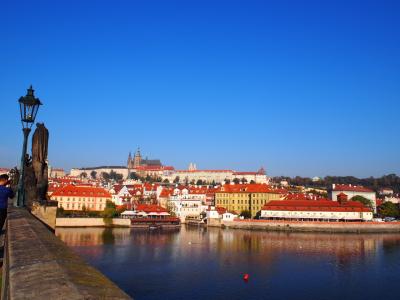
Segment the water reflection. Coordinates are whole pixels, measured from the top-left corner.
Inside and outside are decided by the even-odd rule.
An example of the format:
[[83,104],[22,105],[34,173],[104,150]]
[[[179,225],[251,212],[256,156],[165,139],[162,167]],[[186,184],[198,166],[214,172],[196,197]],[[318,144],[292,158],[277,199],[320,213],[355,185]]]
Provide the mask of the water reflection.
[[[167,232],[161,231],[150,232],[124,228],[107,229],[99,228],[57,228],[56,235],[137,299],[167,299],[171,298],[214,299],[262,299],[268,294],[268,299],[286,299],[295,297],[299,299],[334,299],[338,298],[347,299],[368,299],[386,293],[372,289],[371,284],[390,284],[382,279],[400,280],[400,276],[396,269],[400,266],[400,234],[344,234],[265,232],[238,230],[223,230],[216,228],[198,228],[182,227],[180,231]],[[240,279],[243,272],[252,273],[252,280],[246,285],[242,284]],[[388,300],[394,295],[386,294]],[[192,293],[195,285],[197,293]]]

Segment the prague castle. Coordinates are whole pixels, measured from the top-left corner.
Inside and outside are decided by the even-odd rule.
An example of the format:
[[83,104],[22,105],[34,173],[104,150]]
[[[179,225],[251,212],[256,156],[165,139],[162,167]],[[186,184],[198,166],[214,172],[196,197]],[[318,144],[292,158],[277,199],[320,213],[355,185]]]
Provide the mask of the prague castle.
[[127,168],[130,169],[136,169],[137,167],[144,166],[161,167],[162,165],[160,160],[158,159],[148,159],[146,156],[146,159],[143,159],[140,152],[140,148],[138,148],[134,155],[133,159],[130,152],[129,154],[127,164]]

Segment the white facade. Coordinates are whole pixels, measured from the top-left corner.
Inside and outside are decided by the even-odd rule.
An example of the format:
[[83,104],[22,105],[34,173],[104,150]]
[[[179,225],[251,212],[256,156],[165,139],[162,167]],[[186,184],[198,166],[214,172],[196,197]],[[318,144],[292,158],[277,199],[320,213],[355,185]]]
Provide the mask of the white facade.
[[355,187],[349,186],[349,188],[337,188],[338,185],[333,184],[332,186],[332,190],[330,190],[328,194],[329,198],[333,201],[337,201],[337,196],[342,193],[346,195],[347,195],[347,199],[351,200],[354,196],[361,196],[369,200],[371,200],[374,211],[376,214],[376,195],[374,191],[357,191]]
[[206,215],[207,219],[221,219],[221,216],[215,208],[211,208],[211,209],[206,211]]
[[121,205],[125,204],[123,200],[126,199],[131,199],[132,197],[132,196],[128,190],[129,189],[125,186],[123,186],[121,190],[117,193],[115,194],[111,193],[112,195],[112,201],[117,205]]
[[171,212],[183,222],[185,221],[186,217],[190,216],[191,217],[199,217],[202,212],[205,211],[206,207],[202,205],[202,203],[201,199],[187,199],[171,198],[168,202],[168,207]]
[[236,214],[234,214],[230,212],[226,212],[222,214],[222,220],[225,221],[232,221],[239,216]]
[[384,198],[384,202],[391,202],[395,204],[400,204],[400,199],[399,197],[391,196],[387,196]]
[[235,178],[241,179],[245,178],[249,184],[252,180],[258,183],[269,183],[269,177],[265,176],[267,175],[254,172],[236,172],[232,170],[190,170],[177,170],[172,172],[166,176],[162,176],[162,180],[167,179],[172,183],[176,177],[179,177],[179,183],[192,182],[192,181],[196,182],[199,180],[209,183],[215,182],[216,183],[223,183],[227,180],[231,181]]
[[374,218],[372,212],[358,212],[348,211],[350,212],[342,211],[294,211],[272,210],[261,210],[261,218],[273,218],[296,219],[310,219],[310,220],[314,219],[335,220],[357,220],[370,221]]
[[127,178],[128,176],[128,168],[122,167],[117,167],[119,166],[115,167],[108,167],[88,168],[75,168],[71,169],[70,174],[70,176],[80,177],[81,173],[86,173],[88,178],[92,177],[91,176],[91,172],[94,171],[96,172],[96,178],[100,178],[100,177],[103,172],[108,173],[112,171],[123,176],[123,178]]

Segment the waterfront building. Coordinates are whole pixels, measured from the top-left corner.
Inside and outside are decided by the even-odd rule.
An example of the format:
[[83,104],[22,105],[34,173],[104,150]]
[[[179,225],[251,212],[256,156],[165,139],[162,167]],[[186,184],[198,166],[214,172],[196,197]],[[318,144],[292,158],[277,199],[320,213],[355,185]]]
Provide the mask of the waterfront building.
[[340,196],[338,201],[333,201],[328,199],[310,200],[293,200],[271,201],[263,206],[261,213],[261,218],[266,219],[302,220],[323,221],[371,221],[373,218],[373,214],[372,210],[366,207],[362,203],[355,201],[347,201],[347,197]]
[[376,192],[368,188],[361,186],[348,184],[333,184],[331,188],[331,189],[328,190],[328,198],[334,201],[338,201],[338,195],[340,194],[344,194],[351,200],[352,197],[357,196],[361,196],[371,201],[374,211],[375,213],[376,211]]
[[173,217],[166,209],[159,206],[160,205],[146,204],[136,204],[133,211],[126,211],[122,213],[122,217],[131,219],[131,227],[150,228],[179,228],[180,224],[179,218]]
[[232,212],[226,211],[226,212],[222,214],[222,220],[225,221],[232,221],[236,218],[238,218],[238,214],[236,212]]
[[181,222],[185,222],[186,218],[189,217],[197,218],[200,217],[201,213],[205,211],[207,207],[202,204],[202,199],[193,197],[189,198],[183,198],[176,196],[172,195],[168,203],[168,210],[181,220]]
[[263,184],[225,184],[218,189],[215,194],[215,205],[223,207],[230,211],[235,211],[239,212],[246,211],[250,211],[252,218],[262,209],[263,205],[273,200],[280,200],[282,197],[281,191],[272,189],[269,185]]
[[206,217],[208,220],[213,219],[221,219],[221,215],[226,212],[226,209],[222,207],[217,207],[211,206],[213,207],[209,207],[206,211]]
[[104,188],[88,186],[81,186],[67,185],[62,187],[61,187],[52,193],[51,200],[58,201],[58,207],[63,208],[66,210],[83,210],[85,207],[87,210],[98,211],[103,211],[107,203],[105,202],[113,200],[111,194],[106,190]]

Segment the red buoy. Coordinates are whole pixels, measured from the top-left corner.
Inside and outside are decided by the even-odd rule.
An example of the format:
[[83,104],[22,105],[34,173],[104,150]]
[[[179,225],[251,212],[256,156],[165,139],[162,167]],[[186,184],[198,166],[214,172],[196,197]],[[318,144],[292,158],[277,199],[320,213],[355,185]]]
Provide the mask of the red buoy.
[[244,281],[248,281],[249,279],[249,273],[248,275],[247,273],[243,275],[243,279]]

